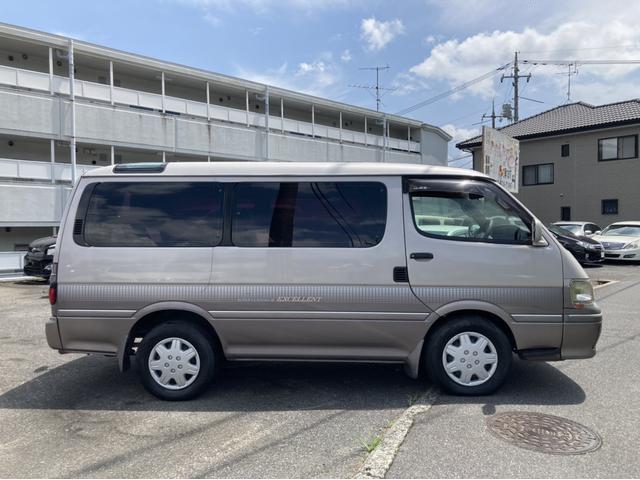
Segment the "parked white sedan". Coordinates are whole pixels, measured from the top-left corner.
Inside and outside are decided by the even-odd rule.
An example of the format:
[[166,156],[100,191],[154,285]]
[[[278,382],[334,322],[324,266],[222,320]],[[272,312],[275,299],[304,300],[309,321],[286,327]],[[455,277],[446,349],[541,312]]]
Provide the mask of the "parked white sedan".
[[615,260],[640,260],[640,221],[626,221],[613,223],[603,230],[601,234],[591,237],[603,244],[606,259]]

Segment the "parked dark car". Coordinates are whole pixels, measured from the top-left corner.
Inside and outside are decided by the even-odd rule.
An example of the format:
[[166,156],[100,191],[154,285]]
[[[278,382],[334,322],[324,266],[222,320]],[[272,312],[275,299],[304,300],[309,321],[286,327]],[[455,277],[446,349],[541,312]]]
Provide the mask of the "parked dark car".
[[56,247],[57,235],[37,239],[30,243],[28,249],[27,253],[24,258],[24,266],[23,270],[26,275],[40,277],[48,279],[51,273],[54,252]]
[[576,236],[570,231],[553,224],[547,226],[558,241],[582,264],[589,264],[600,263],[604,261],[604,250],[601,243],[586,236]]

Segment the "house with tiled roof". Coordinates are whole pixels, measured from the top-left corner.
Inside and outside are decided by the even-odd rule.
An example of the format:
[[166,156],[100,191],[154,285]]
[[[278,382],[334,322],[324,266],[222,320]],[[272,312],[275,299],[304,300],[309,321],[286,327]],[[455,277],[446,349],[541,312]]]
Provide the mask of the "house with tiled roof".
[[[544,222],[552,222],[561,220],[590,221],[605,226],[610,223],[640,217],[640,160],[638,156],[638,136],[640,132],[640,99],[625,101],[597,106],[582,102],[567,104],[540,113],[499,129],[503,133],[520,141],[520,181],[518,197]],[[482,154],[482,136],[477,136],[456,144],[458,148],[473,153],[473,169],[481,171],[485,170]]]

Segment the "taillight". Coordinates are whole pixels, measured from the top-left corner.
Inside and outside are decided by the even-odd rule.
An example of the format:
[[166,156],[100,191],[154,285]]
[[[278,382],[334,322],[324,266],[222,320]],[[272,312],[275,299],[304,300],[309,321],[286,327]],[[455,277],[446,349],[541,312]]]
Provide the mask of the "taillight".
[[50,304],[53,305],[56,303],[57,297],[57,287],[55,284],[51,285],[50,284],[48,296]]

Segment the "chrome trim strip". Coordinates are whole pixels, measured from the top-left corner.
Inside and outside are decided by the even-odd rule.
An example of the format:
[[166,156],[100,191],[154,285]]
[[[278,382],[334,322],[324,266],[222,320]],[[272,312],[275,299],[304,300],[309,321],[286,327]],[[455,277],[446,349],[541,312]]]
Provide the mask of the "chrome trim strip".
[[136,310],[105,310],[83,309],[61,309],[56,313],[60,317],[90,317],[113,318],[131,318],[135,314]]
[[515,322],[530,323],[562,323],[563,317],[561,314],[556,315],[542,314],[513,314],[512,317]]
[[339,320],[392,320],[415,321],[424,321],[428,318],[429,314],[422,312],[368,312],[302,311],[240,311],[234,310],[232,311],[208,311],[214,318],[223,319],[289,319],[293,320],[304,319]]

